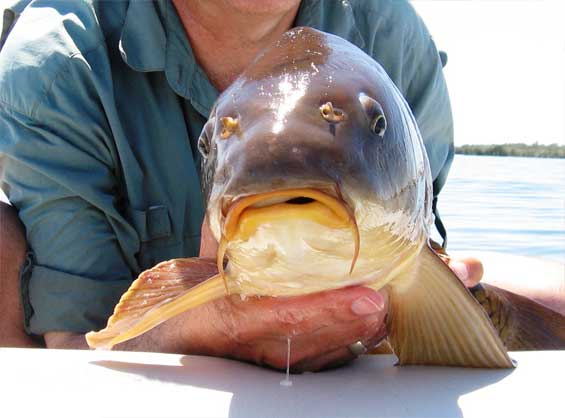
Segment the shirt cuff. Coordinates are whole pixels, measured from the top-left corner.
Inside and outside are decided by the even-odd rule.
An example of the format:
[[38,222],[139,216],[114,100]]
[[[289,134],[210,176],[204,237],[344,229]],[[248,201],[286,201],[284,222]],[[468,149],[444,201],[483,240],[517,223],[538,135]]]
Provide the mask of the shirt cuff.
[[104,328],[108,319],[120,297],[132,283],[130,279],[118,280],[98,280],[70,274],[39,265],[34,265],[30,256],[22,271],[21,277],[22,293],[22,300],[24,308],[26,331],[31,334],[42,335],[51,331],[63,331],[77,333],[83,333]]

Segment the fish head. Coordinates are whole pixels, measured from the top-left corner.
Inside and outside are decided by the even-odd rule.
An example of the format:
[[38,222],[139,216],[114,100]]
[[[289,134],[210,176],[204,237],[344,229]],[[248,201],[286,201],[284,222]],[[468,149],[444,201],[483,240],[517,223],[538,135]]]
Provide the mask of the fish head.
[[[270,268],[291,276],[310,274],[336,277],[335,287],[373,277],[376,270],[384,270],[407,249],[421,245],[431,223],[431,175],[422,140],[412,113],[402,96],[381,66],[361,50],[343,39],[309,28],[294,28],[261,53],[242,75],[219,97],[199,139],[199,148],[203,156],[202,176],[207,203],[207,215],[214,237],[226,246],[228,258],[238,277],[248,277],[253,268],[268,277]],[[336,278],[347,276],[349,268],[349,278],[346,283]],[[350,263],[358,265],[353,276]],[[292,289],[298,281],[285,283]]]

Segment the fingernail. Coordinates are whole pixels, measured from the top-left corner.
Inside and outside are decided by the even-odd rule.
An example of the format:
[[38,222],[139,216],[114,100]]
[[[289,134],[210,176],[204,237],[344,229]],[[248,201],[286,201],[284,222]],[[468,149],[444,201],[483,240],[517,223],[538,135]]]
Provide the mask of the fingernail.
[[465,282],[468,280],[469,276],[468,270],[466,264],[458,261],[452,261],[449,266],[455,273],[459,278],[461,280]]
[[363,297],[354,301],[351,306],[352,312],[359,316],[364,316],[376,313],[384,309],[384,300],[383,296],[378,293],[376,293],[370,297]]

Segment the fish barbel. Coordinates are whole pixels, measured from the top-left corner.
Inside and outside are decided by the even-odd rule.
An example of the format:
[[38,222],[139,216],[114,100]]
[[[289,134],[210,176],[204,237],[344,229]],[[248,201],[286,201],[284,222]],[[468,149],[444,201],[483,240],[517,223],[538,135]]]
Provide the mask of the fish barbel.
[[[141,274],[121,299],[105,329],[87,334],[89,346],[108,348],[139,335],[178,314],[226,294],[238,294],[242,296],[294,296],[362,284],[377,290],[386,288],[389,294],[388,340],[400,363],[505,368],[513,365],[486,312],[428,244],[431,223],[432,177],[423,142],[409,107],[382,67],[365,53],[344,39],[309,28],[294,28],[260,54],[240,77],[219,97],[198,141],[203,158],[202,177],[210,229],[220,244],[216,263],[195,258],[167,261]],[[208,279],[193,287],[195,276]]]

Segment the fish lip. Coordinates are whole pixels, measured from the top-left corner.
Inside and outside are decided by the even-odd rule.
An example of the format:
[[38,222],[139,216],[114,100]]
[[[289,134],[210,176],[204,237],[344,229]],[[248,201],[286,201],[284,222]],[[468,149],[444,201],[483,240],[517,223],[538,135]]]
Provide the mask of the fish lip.
[[[240,217],[245,210],[249,208],[261,206],[267,207],[299,197],[305,197],[321,203],[326,206],[340,218],[348,221],[356,226],[355,213],[353,209],[342,196],[337,185],[318,185],[314,187],[279,188],[253,194],[252,193],[238,196],[229,200],[224,197],[222,208],[220,215],[220,222],[221,238],[231,239],[239,222]],[[267,204],[260,204],[270,200]]]
[[[303,187],[292,187],[278,188],[257,193],[250,193],[233,196],[224,196],[221,200],[221,220],[220,224],[224,226],[225,219],[231,208],[243,199],[255,196],[267,195],[275,192],[278,193],[282,193],[293,190],[314,190],[329,196],[340,201],[353,213],[352,209],[342,195],[339,186],[335,184],[325,186],[323,185],[310,186],[306,185]],[[293,197],[300,197],[297,195]]]
[[325,206],[343,223],[343,227],[352,229],[355,247],[349,274],[352,274],[354,268],[360,252],[360,235],[354,211],[342,197],[338,187],[334,187],[331,194],[321,191],[320,188],[291,188],[272,190],[267,192],[242,196],[231,202],[226,213],[221,215],[221,223],[220,221],[221,235],[217,259],[218,269],[223,277],[222,262],[227,249],[228,244],[236,235],[242,214],[249,208],[254,206],[255,204],[269,200],[274,203],[264,205],[266,207],[282,203],[278,199],[282,197],[288,199],[281,201],[283,202],[300,197],[305,197],[318,202]]

